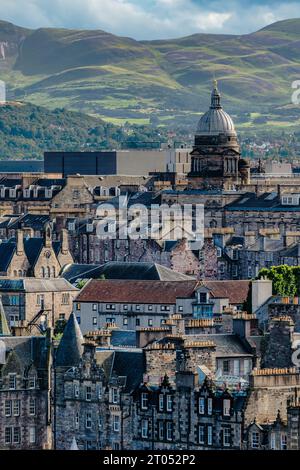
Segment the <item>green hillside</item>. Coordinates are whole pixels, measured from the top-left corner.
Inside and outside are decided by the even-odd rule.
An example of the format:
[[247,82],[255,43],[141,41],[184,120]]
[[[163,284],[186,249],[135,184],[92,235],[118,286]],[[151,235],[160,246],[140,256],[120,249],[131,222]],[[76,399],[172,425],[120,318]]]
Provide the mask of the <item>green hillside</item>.
[[0,21],[0,44],[5,56],[0,62],[0,79],[6,81],[10,99],[27,101],[53,109],[63,107],[99,117],[114,123],[121,123],[129,120],[133,123],[147,124],[151,116],[159,119],[159,123],[170,127],[177,124],[193,129],[200,113],[207,109],[209,99],[208,95],[213,76],[218,78],[224,104],[241,128],[254,128],[262,124],[268,129],[294,128],[300,125],[300,107],[290,105],[292,92],[291,83],[300,78],[300,19],[277,22],[255,33],[241,36],[204,34],[194,34],[188,37],[170,40],[140,41],[116,36],[103,31],[54,29],[28,30]]
[[59,109],[51,110],[30,104],[24,104],[15,102],[0,106],[0,159],[30,159],[34,158],[43,159],[43,151],[54,150],[74,151],[87,150],[97,150],[111,148],[122,148],[128,146],[134,146],[136,142],[142,142],[165,141],[167,137],[162,134],[158,135],[157,130],[147,127],[131,125],[117,126],[103,121],[98,118],[87,116],[81,113]]

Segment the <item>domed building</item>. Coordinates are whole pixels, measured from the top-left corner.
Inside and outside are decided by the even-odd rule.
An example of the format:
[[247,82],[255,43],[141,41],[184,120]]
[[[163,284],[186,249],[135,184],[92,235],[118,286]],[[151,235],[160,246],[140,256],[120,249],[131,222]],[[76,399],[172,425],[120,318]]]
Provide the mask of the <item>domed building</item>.
[[191,155],[191,171],[189,174],[189,183],[191,187],[214,189],[231,189],[237,184],[247,182],[249,177],[249,167],[247,162],[240,158],[240,147],[238,142],[237,135],[232,119],[223,109],[221,105],[221,97],[215,80],[211,96],[211,104],[209,110],[199,119],[195,137],[195,143]]

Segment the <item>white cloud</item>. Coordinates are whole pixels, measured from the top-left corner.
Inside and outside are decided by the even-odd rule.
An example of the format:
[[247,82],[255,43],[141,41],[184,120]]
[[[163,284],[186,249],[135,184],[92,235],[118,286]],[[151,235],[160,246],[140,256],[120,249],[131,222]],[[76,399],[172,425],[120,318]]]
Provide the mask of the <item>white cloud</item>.
[[1,8],[0,18],[8,20],[20,25],[34,28],[41,27],[98,28],[117,34],[129,36],[139,39],[151,39],[177,37],[202,32],[222,32],[236,34],[251,32],[273,21],[285,18],[299,16],[299,2],[293,1],[289,2],[257,4],[240,0],[229,0],[225,3],[218,0],[210,3],[198,0],[157,0],[14,0],[0,0]]

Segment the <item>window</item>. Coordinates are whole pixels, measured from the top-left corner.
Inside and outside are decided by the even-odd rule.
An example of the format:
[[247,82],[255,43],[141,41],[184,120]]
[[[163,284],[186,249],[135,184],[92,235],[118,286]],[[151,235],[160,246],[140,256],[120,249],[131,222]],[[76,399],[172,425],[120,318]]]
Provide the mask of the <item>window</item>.
[[29,403],[29,413],[32,417],[33,416],[36,414],[36,402],[35,398],[30,398]]
[[201,397],[199,399],[199,414],[204,414],[205,412],[205,398]]
[[113,415],[113,429],[115,432],[119,432],[120,430],[120,416],[118,415]]
[[172,397],[171,395],[167,395],[167,407],[166,407],[168,412],[171,412],[172,410]]
[[11,390],[15,390],[16,388],[16,374],[9,374],[9,389]]
[[102,429],[103,427],[103,420],[102,415],[99,415],[98,422],[99,429]]
[[106,310],[115,310],[115,305],[113,304],[106,304]]
[[92,323],[95,327],[97,324],[97,317],[93,317],[92,319]]
[[14,427],[13,430],[13,443],[15,444],[19,444],[21,439],[20,427]]
[[270,442],[271,451],[272,450],[276,450],[276,438],[275,433],[271,433]]
[[63,293],[62,296],[62,304],[64,305],[68,305],[69,303],[70,297],[69,293]]
[[74,397],[77,398],[79,397],[79,385],[78,383],[74,383]]
[[36,387],[36,377],[35,375],[31,375],[30,377],[29,375],[28,382],[28,388],[31,389],[35,389]]
[[161,307],[161,311],[170,311],[170,306],[162,305]]
[[59,316],[59,321],[64,321],[65,319],[65,314],[64,313],[60,313]]
[[5,444],[7,444],[7,445],[12,443],[12,428],[10,427],[6,427],[5,430]]
[[252,432],[251,441],[251,447],[255,449],[259,448],[260,439],[259,438],[259,433],[257,432]]
[[235,265],[233,265],[232,268],[232,273],[233,277],[237,277],[238,275],[238,267]]
[[80,311],[81,309],[81,304],[80,303],[76,303],[76,310]]
[[14,400],[13,408],[13,412],[14,416],[19,416],[20,414],[20,400],[16,399],[18,400]]
[[89,401],[91,400],[92,396],[92,390],[90,386],[86,386],[86,400]]
[[207,293],[205,292],[200,292],[199,299],[200,303],[207,303]]
[[124,305],[123,308],[126,312],[128,309],[128,305]]
[[179,306],[178,309],[179,312],[183,312],[183,306]]
[[163,411],[164,409],[164,396],[165,395],[161,394],[159,396],[159,411]]
[[140,305],[136,305],[136,311],[140,311]]
[[123,325],[126,326],[128,325],[128,318],[124,317],[126,318],[123,318]]
[[207,430],[207,443],[208,445],[212,445],[212,426],[208,425]]
[[230,361],[228,360],[224,360],[223,363],[223,372],[224,374],[228,374],[230,371]]
[[152,305],[148,305],[148,311],[152,311],[153,310],[153,306]]
[[226,416],[230,416],[230,400],[228,399],[224,399],[223,402],[223,415]]
[[141,396],[141,407],[144,411],[145,410],[148,408],[148,393],[142,393]]
[[44,307],[44,294],[38,294],[37,297],[37,305],[43,307]]
[[112,388],[112,401],[114,404],[118,403],[119,393],[118,394],[118,389],[116,388]]
[[10,416],[12,415],[12,400],[5,400],[5,416],[9,417]]
[[212,415],[212,405],[213,403],[212,398],[208,398],[207,401],[207,411],[208,415]]
[[163,440],[164,438],[164,425],[163,421],[159,421],[158,432],[158,434],[159,440]]
[[140,320],[138,317],[136,320],[136,326],[140,326]]
[[91,412],[87,412],[86,415],[86,426],[84,426],[88,429],[91,429],[92,427],[92,416]]
[[151,327],[153,326],[153,319],[148,319],[148,326]]
[[36,428],[34,427],[29,427],[29,442],[32,444],[36,443]]
[[251,278],[252,276],[252,268],[250,265],[248,268],[248,278]]
[[173,427],[172,422],[168,421],[166,424],[166,438],[168,441],[172,441]]
[[102,383],[100,383],[99,385],[98,383],[97,390],[98,399],[101,399],[102,397],[103,390],[102,387]]
[[92,310],[95,311],[97,311],[97,304],[93,304],[92,306]]
[[78,315],[76,318],[79,325],[80,325],[81,321],[81,319]]
[[148,438],[149,423],[147,419],[143,419],[142,422],[142,438]]
[[75,415],[75,428],[78,429],[79,427],[79,415],[78,411]]
[[281,450],[287,450],[287,435],[285,434],[281,434]]
[[246,375],[250,373],[251,369],[251,360],[249,359],[244,359],[244,375]]
[[231,436],[231,432],[230,428],[223,428],[223,445],[224,447],[228,447],[230,446]]
[[240,364],[239,359],[235,359],[233,365],[234,370],[234,374],[235,376],[239,376],[240,374]]
[[199,444],[204,444],[205,442],[205,427],[204,425],[200,425],[199,428]]

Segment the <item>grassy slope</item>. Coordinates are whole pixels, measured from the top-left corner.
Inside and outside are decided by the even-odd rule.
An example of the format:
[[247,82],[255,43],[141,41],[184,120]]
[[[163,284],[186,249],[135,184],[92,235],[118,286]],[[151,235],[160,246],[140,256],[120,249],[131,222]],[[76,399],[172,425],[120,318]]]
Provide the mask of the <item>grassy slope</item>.
[[[12,53],[11,62],[16,61],[13,68],[7,59],[7,66],[0,68],[0,78],[7,81],[11,98],[26,100],[52,108],[63,107],[102,117],[116,123],[128,120],[135,122],[147,123],[152,113],[158,115],[163,123],[173,122],[194,125],[200,111],[206,110],[211,79],[215,75],[219,80],[226,108],[244,128],[259,125],[247,113],[255,113],[265,116],[264,126],[279,127],[299,125],[300,113],[297,107],[277,109],[291,101],[291,83],[300,77],[300,20],[287,20],[270,26],[250,35],[238,36],[197,34],[184,38],[169,40],[139,42],[129,38],[122,38],[100,31],[76,31],[60,29],[18,30],[9,31],[10,40],[22,37],[22,47]],[[0,41],[7,33],[7,23],[0,23]]]

